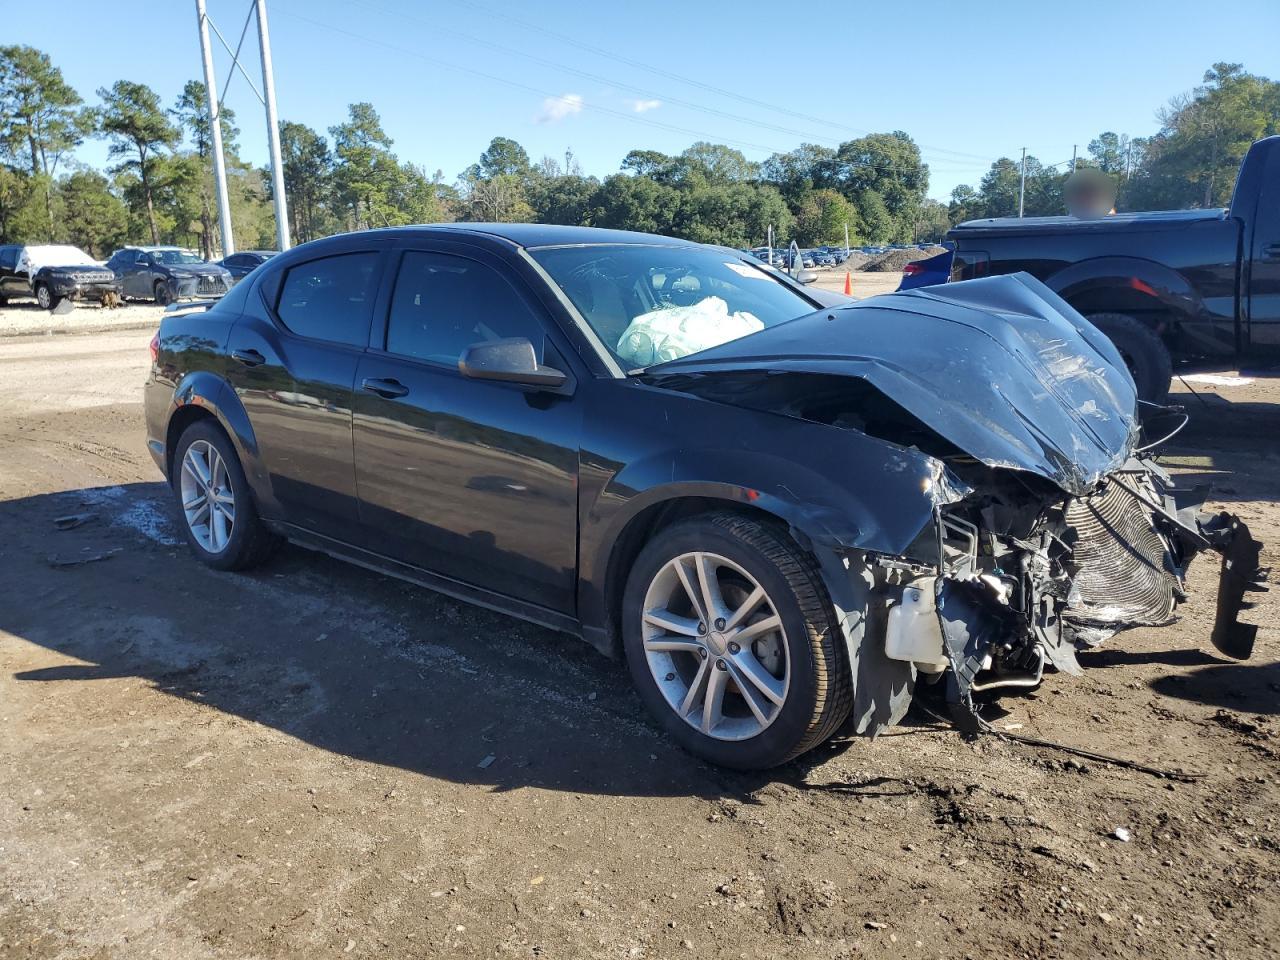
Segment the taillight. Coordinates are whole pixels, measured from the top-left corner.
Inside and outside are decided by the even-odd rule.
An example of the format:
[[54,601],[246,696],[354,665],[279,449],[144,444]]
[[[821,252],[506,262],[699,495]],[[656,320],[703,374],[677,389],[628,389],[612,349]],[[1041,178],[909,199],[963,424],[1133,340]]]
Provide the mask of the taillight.
[[151,361],[153,366],[157,364],[160,346],[160,338],[158,333],[150,340],[149,348]]
[[925,272],[923,267],[917,262],[909,262],[903,267],[903,276],[914,276]]

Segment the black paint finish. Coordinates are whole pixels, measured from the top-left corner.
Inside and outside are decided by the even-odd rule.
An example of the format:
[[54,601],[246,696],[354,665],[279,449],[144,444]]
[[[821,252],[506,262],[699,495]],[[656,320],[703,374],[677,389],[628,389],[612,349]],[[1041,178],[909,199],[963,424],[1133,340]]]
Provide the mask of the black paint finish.
[[[1041,483],[1072,491],[1128,453],[1131,446],[1132,385],[1108,345],[1032,279],[1007,278],[948,288],[945,301],[926,292],[884,297],[851,308],[789,283],[814,314],[630,378],[604,353],[570,304],[527,254],[525,244],[685,244],[648,235],[563,227],[474,224],[372,231],[317,241],[271,258],[209,310],[165,318],[145,399],[149,446],[163,470],[183,425],[200,416],[214,416],[235,442],[264,520],[301,543],[583,636],[608,650],[615,601],[639,537],[661,518],[712,505],[772,515],[815,554],[837,604],[849,593],[842,558],[851,549],[907,555],[933,525],[936,508],[966,493],[947,457],[989,456]],[[524,322],[539,329],[540,364],[566,374],[554,387],[467,378],[456,365],[389,353],[387,327],[399,265],[408,251],[430,251],[485,265],[511,285]],[[295,282],[325,272],[308,266],[329,256],[375,252],[374,294],[323,301],[350,313],[348,344],[303,337],[287,328],[276,309],[287,288],[293,313],[332,291]],[[779,389],[792,399],[828,391],[861,410],[898,410],[901,434],[813,417],[795,404],[758,402],[757,381],[777,373],[803,380],[779,380]],[[1003,393],[962,406],[963,378],[1002,382]],[[1079,378],[1063,374],[1059,356],[1076,351],[1088,369]],[[995,315],[1020,311],[1048,344]],[[718,391],[688,388],[703,377],[717,380]],[[492,318],[500,334],[512,317]],[[723,250],[757,270],[747,256]]]
[[1151,324],[1167,343],[1174,358],[1212,356],[1272,359],[1280,347],[1280,135],[1254,142],[1243,162],[1229,209],[1126,213],[1084,221],[1073,217],[1007,218],[968,221],[952,229],[947,237],[958,245],[951,277],[958,280],[1024,271],[1043,281],[1084,315],[1107,312],[1129,313]]

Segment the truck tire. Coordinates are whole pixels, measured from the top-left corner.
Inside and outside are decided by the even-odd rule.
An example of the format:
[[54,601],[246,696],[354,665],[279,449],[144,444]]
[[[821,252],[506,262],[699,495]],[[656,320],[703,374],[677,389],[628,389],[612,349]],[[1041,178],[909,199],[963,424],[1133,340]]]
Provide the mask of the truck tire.
[[1128,315],[1117,313],[1101,313],[1088,316],[1089,321],[1111,340],[1123,358],[1135,382],[1139,399],[1154,404],[1164,404],[1167,400],[1172,374],[1172,360],[1167,348],[1159,336],[1147,325]]

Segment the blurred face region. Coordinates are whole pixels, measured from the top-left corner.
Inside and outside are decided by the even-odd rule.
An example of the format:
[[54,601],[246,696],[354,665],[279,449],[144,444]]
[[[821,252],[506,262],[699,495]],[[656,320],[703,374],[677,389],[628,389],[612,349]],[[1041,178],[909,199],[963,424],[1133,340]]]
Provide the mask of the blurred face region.
[[1114,183],[1106,174],[1091,168],[1079,169],[1069,177],[1064,185],[1064,200],[1068,213],[1072,216],[1083,219],[1101,218],[1114,212],[1116,189]]

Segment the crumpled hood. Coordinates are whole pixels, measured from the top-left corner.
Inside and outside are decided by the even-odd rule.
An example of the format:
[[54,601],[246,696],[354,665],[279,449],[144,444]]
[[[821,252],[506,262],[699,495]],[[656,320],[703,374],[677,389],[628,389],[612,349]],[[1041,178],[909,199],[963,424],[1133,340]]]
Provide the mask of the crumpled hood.
[[809,372],[862,378],[958,448],[989,466],[1027,471],[1048,478],[1072,495],[1082,495],[1129,457],[1136,439],[1134,383],[1112,343],[1056,294],[1027,274],[1020,273],[895,293],[812,314],[648,370],[648,376],[728,373],[734,371]]

